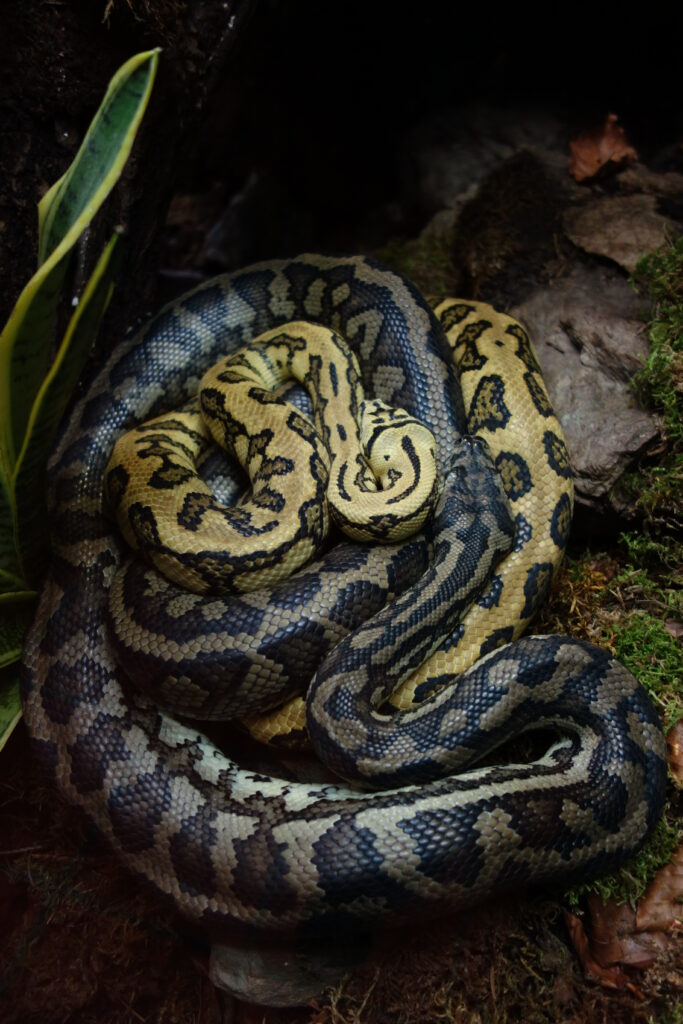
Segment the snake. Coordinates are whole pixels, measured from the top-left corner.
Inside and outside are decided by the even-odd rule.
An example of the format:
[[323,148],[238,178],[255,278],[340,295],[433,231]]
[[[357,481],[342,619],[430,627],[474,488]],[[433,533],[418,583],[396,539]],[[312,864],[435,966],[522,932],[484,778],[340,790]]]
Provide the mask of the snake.
[[[74,404],[48,466],[48,499],[53,557],[24,650],[21,701],[34,752],[58,789],[96,824],[127,866],[187,917],[209,929],[318,934],[369,922],[432,917],[521,884],[595,876],[621,864],[640,847],[661,814],[666,779],[665,742],[652,702],[632,674],[606,651],[584,641],[559,636],[527,637],[508,643],[516,626],[476,639],[481,656],[449,687],[441,677],[413,712],[390,774],[385,714],[369,669],[382,666],[392,608],[417,639],[421,628],[417,603],[406,600],[417,580],[431,603],[442,604],[439,549],[454,548],[456,564],[464,554],[447,532],[450,503],[461,502],[455,519],[476,531],[466,471],[479,460],[488,466],[492,455],[483,437],[463,437],[466,414],[447,335],[448,307],[440,319],[410,282],[367,257],[305,256],[259,264],[206,283],[163,309],[145,328],[120,343]],[[230,755],[186,718],[169,714],[148,694],[131,683],[116,656],[111,634],[110,590],[131,571],[124,544],[109,515],[104,496],[104,477],[116,440],[127,430],[194,399],[198,379],[209,366],[266,330],[305,318],[339,332],[356,353],[367,390],[425,423],[436,437],[439,470],[446,481],[430,532],[381,549],[349,543],[329,553],[321,571],[305,567],[270,590],[285,613],[329,576],[361,584],[365,562],[372,557],[388,581],[391,602],[360,624],[330,609],[343,639],[330,645],[310,685],[322,698],[309,728],[348,722],[362,704],[378,736],[373,753],[356,734],[354,764],[377,760],[382,789],[360,781],[299,781],[283,768],[268,771]],[[459,626],[427,659],[444,658],[467,634],[470,613],[488,615],[506,589],[521,588],[520,609],[530,616],[547,591],[553,567],[527,559],[521,579],[504,572],[534,538],[522,512],[517,513],[512,549],[494,572],[495,557],[479,551],[489,562]],[[478,403],[469,403],[469,421],[504,436],[509,408],[504,381],[484,372]],[[544,754],[528,763],[495,762],[491,754],[520,732],[549,727],[555,738]],[[546,522],[559,554],[567,538],[570,497],[564,488]],[[566,450],[557,432],[547,427],[543,461],[568,481]],[[504,345],[504,330],[484,316],[467,332],[466,358],[478,362],[476,332]],[[519,456],[497,460],[509,492],[525,477]],[[182,622],[183,609],[211,599],[197,593],[183,599],[172,590],[166,596]],[[266,615],[259,591],[236,598],[255,612],[252,634]],[[535,361],[524,331],[509,323],[523,363]],[[535,379],[527,385],[538,418],[551,421]],[[339,697],[328,692],[329,679],[340,674],[348,666],[348,687]],[[417,776],[404,775],[403,757],[417,754]],[[217,623],[212,636],[242,632],[229,621]],[[495,520],[503,516],[495,495],[487,508]],[[156,581],[156,569],[145,567],[142,579]],[[284,614],[282,636],[295,635]]]
[[[171,581],[197,593],[259,589],[288,576],[322,550],[331,519],[345,534],[357,540],[397,541],[419,530],[434,507],[438,493],[434,435],[416,419],[377,400],[366,400],[356,357],[337,333],[304,321],[273,329],[209,369],[200,381],[198,402],[170,417],[164,414],[123,435],[117,442],[105,476],[105,490],[123,536]],[[239,505],[221,503],[201,475],[198,464],[212,437],[248,474],[251,487]],[[314,423],[277,392],[289,381],[299,381],[307,390],[313,406]]]

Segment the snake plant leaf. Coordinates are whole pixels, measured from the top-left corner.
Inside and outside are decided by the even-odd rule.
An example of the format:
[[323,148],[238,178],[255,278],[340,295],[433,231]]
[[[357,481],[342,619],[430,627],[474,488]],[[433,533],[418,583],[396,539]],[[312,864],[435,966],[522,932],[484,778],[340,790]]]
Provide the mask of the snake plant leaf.
[[19,685],[19,661],[21,657],[24,637],[34,615],[36,593],[25,591],[21,592],[0,594],[0,751],[2,749],[21,716]]
[[25,592],[25,582],[16,574],[6,570],[0,569],[0,596],[10,593],[16,595]]
[[9,580],[16,577],[20,570],[15,544],[14,529],[14,520],[12,498],[11,475],[4,464],[4,460],[0,457],[0,590],[16,589]]
[[34,609],[35,593],[31,591],[0,594],[0,670],[20,659],[24,635],[33,618]]
[[63,257],[55,263],[46,263],[31,279],[22,292],[0,336],[0,448],[3,452],[3,463],[11,473],[24,432],[31,404],[49,364],[59,299],[67,267],[67,257]]
[[78,237],[97,211],[119,177],[126,162],[149,99],[157,68],[159,49],[135,55],[118,70],[110,82],[100,107],[90,125],[77,155],[64,176],[55,183],[39,202],[39,238],[38,258],[40,266],[76,228]]
[[39,205],[39,268],[23,290],[0,336],[0,448],[3,452],[3,465],[11,472],[21,449],[30,411],[48,367],[59,298],[71,250],[114,186],[126,161],[148,102],[158,63],[158,49],[136,55],[122,66],[111,81],[101,105],[69,170],[45,195]]
[[19,664],[17,662],[6,668],[0,670],[0,751],[2,750],[21,717],[20,689],[19,680]]
[[43,477],[53,439],[67,403],[75,387],[114,289],[114,280],[121,261],[122,247],[118,244],[122,229],[118,227],[104,249],[71,318],[54,361],[33,403],[24,440],[13,474],[12,489],[14,501],[16,546],[23,578],[36,583],[45,567],[50,541],[44,528],[45,515]]

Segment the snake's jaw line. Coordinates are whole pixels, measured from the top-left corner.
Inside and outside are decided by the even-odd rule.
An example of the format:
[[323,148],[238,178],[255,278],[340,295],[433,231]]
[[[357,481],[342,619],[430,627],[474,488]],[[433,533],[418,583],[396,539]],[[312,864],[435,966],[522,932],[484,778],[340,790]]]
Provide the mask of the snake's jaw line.
[[[94,821],[131,871],[147,879],[185,915],[212,928],[242,926],[276,932],[334,930],[360,920],[404,920],[461,907],[521,883],[602,873],[623,862],[639,847],[661,813],[666,777],[665,744],[650,698],[622,665],[591,644],[563,637],[519,638],[546,594],[567,542],[573,502],[570,460],[529,340],[521,325],[483,304],[453,298],[432,311],[407,280],[370,259],[306,255],[251,267],[206,283],[161,311],[142,331],[123,340],[71,413],[50,460],[48,490],[54,559],[26,645],[22,677],[24,714],[36,754],[57,786]],[[387,544],[345,542],[325,548],[325,515],[312,499],[331,486],[371,491],[364,453],[342,460],[324,440],[358,434],[364,409],[367,430],[422,424],[404,452],[416,481],[414,453],[435,455],[434,513],[412,512],[416,535]],[[171,717],[247,718],[253,734],[277,736],[282,719],[302,734],[307,719],[300,693],[311,678],[307,724],[314,747],[349,783],[302,783],[246,769],[195,729]],[[238,499],[232,528],[244,541],[236,554],[176,551],[144,494],[131,498],[131,477],[142,471],[148,487],[174,500],[187,532],[223,517],[216,494],[238,495],[244,478],[221,461],[204,482],[206,432],[197,419],[200,403],[209,410],[223,439],[251,464],[257,511]],[[350,416],[302,402],[284,410],[283,451],[270,435],[283,407],[270,386],[303,359],[303,374],[326,401],[348,386]],[[477,766],[482,756],[541,721],[562,733],[536,763]],[[296,506],[295,546],[324,547],[321,559],[278,581],[272,575],[284,560],[270,541],[283,504]],[[256,424],[248,430],[212,377],[198,402],[197,383],[218,362],[218,376],[242,377],[246,393],[260,387]],[[104,504],[122,517],[122,532],[183,569],[181,586],[127,552]],[[303,356],[312,321],[323,326],[334,352],[353,351],[342,373],[317,350]],[[235,566],[234,593],[220,595],[220,565],[238,559],[249,545],[248,566]],[[307,492],[288,441],[302,438],[313,483]],[[133,428],[137,467],[113,454],[118,438]],[[242,347],[266,331],[266,347]],[[287,712],[265,713],[289,697]]]

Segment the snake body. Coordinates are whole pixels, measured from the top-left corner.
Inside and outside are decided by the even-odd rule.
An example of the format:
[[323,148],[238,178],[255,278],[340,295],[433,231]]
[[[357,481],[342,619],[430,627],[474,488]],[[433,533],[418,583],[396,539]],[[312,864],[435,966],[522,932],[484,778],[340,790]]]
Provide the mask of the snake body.
[[[434,437],[428,429],[402,410],[395,410],[376,400],[366,401],[356,358],[336,332],[304,322],[271,330],[207,370],[199,384],[199,403],[173,414],[163,414],[124,434],[117,442],[105,476],[105,489],[125,540],[183,589],[217,594],[260,589],[288,576],[321,550],[328,532],[328,511],[336,525],[355,540],[400,540],[418,531],[434,507],[438,493]],[[248,472],[252,488],[240,505],[222,505],[199,474],[198,461],[206,450],[211,437]],[[313,406],[313,422],[276,391],[293,379],[306,387]]]
[[[36,752],[64,795],[88,814],[133,871],[149,881],[185,914],[208,925],[240,924],[275,930],[336,927],[349,921],[422,914],[466,904],[522,881],[601,873],[621,862],[640,845],[660,813],[666,774],[662,733],[651,703],[635,679],[603,650],[562,637],[532,637],[495,649],[502,637],[480,637],[491,649],[449,689],[417,707],[407,732],[415,754],[427,741],[425,779],[371,793],[348,785],[299,783],[242,768],[197,731],[159,712],[157,705],[130,686],[116,660],[107,631],[109,590],[123,560],[121,544],[103,508],[103,476],[116,439],[123,431],[192,397],[193,381],[221,356],[264,331],[298,318],[318,321],[341,333],[357,353],[367,389],[426,423],[434,433],[441,473],[456,472],[464,415],[446,334],[428,306],[405,280],[368,260],[306,256],[262,265],[211,282],[162,311],[139,335],[122,343],[72,412],[50,463],[49,491],[54,557],[24,654],[23,709]],[[528,765],[470,767],[512,735],[537,725],[557,727],[563,736],[542,758]],[[390,548],[381,558],[396,610],[405,615],[400,595],[424,569],[426,542],[418,538]],[[355,671],[381,659],[384,642],[353,621],[345,664]],[[342,723],[360,699],[356,689],[340,700],[324,692],[339,645],[318,669],[315,681],[327,719]],[[531,613],[551,573],[536,573],[523,607]],[[436,559],[445,527],[438,519],[455,494],[445,487],[434,533]],[[367,552],[350,544],[345,550],[360,580]],[[505,395],[490,381],[484,405],[502,412]],[[566,498],[552,521],[559,540],[566,537]],[[495,581],[471,611],[494,604],[501,587]],[[302,569],[280,603],[292,601],[308,571]],[[380,777],[384,775],[388,752],[379,728]],[[391,628],[385,611],[373,619],[380,634]],[[515,548],[524,547],[525,528],[518,518]],[[371,697],[367,714],[381,720]],[[406,556],[396,579],[390,568]],[[453,774],[433,779],[444,766]]]

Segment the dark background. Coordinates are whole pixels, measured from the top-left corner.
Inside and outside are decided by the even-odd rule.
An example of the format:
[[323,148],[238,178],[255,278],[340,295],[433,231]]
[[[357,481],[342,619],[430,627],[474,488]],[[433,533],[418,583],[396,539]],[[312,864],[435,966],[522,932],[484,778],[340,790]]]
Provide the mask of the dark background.
[[[5,3],[0,44],[0,275],[0,317],[4,320],[35,265],[37,199],[68,165],[115,69],[134,52],[160,44],[163,48],[158,79],[140,137],[119,188],[95,228],[104,238],[114,223],[124,223],[128,231],[127,274],[119,286],[106,329],[112,343],[125,326],[203,274],[301,250],[356,251],[383,244],[390,236],[418,231],[432,212],[415,189],[414,145],[427,120],[431,134],[438,136],[438,114],[444,112],[448,124],[473,103],[505,109],[512,120],[520,106],[544,107],[562,115],[570,132],[602,123],[608,111],[616,112],[642,159],[656,170],[678,169],[682,161],[679,67],[680,19],[659,9],[640,12],[638,19],[615,7],[611,24],[595,23],[595,12],[562,7],[535,13],[424,0],[414,5],[352,0],[337,4],[298,0],[127,0]],[[175,193],[205,194],[206,227],[251,178],[256,178],[248,238],[223,252],[220,262],[185,275],[188,239],[164,228],[169,203]]]

